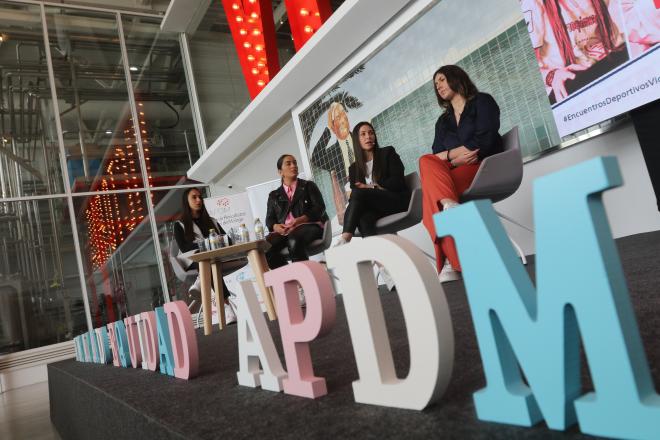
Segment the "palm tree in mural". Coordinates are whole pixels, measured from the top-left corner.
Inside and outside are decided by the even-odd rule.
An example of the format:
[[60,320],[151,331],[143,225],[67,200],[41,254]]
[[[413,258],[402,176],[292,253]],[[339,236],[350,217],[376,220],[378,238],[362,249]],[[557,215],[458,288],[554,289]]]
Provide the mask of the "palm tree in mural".
[[360,108],[363,105],[359,99],[344,91],[339,92],[343,83],[364,71],[364,65],[360,65],[354,70],[348,74],[332,87],[330,90],[315,101],[303,112],[299,116],[301,122],[304,141],[309,150],[311,136],[314,129],[321,116],[327,112],[333,102],[340,102],[347,110]]
[[[342,188],[348,179],[346,170],[352,159],[352,148],[345,137],[338,135],[346,129],[350,130],[350,125],[347,113],[354,109],[362,107],[362,102],[346,90],[342,90],[342,86],[347,80],[356,76],[364,71],[364,65],[361,65],[344,77],[322,96],[311,104],[305,111],[300,114],[304,142],[307,149],[310,162],[313,168],[326,170],[330,176],[335,210],[339,223],[343,224],[343,215],[346,208],[346,198]],[[311,138],[314,129],[320,121],[324,121],[326,125],[319,139],[312,143]],[[333,143],[331,129],[335,134],[337,138]],[[341,137],[342,147],[339,143]]]

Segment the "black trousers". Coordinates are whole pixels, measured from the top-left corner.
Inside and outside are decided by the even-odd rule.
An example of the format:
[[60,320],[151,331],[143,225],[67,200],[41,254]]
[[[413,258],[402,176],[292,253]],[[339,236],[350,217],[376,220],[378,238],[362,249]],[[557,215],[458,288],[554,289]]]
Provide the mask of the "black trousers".
[[[223,278],[222,280],[223,296],[225,299],[229,297],[230,296],[230,292]],[[187,270],[199,270],[199,267],[198,262],[194,262],[188,266]]]
[[405,211],[408,207],[410,199],[410,193],[406,192],[395,192],[386,190],[366,188],[354,188],[351,193],[348,206],[344,216],[343,232],[354,234],[359,227],[360,234],[364,237],[376,235],[376,230],[375,225],[378,219],[385,216]]
[[271,270],[288,264],[287,260],[282,253],[282,249],[288,249],[289,257],[293,262],[308,260],[308,255],[306,249],[307,245],[313,241],[322,237],[323,233],[323,229],[318,225],[314,224],[305,224],[296,228],[287,235],[282,235],[274,232],[268,235],[266,239],[271,244],[271,248],[266,252],[266,259]]

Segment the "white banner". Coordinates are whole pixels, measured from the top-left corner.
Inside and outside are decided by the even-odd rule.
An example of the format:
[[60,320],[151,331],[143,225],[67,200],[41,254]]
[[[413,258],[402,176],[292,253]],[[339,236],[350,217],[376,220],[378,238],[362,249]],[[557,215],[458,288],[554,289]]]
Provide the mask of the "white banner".
[[553,113],[560,136],[571,134],[583,129],[660,98],[660,46],[643,58],[635,60],[611,76],[605,78],[553,107]]
[[228,234],[232,228],[236,232],[241,224],[245,224],[250,233],[251,239],[254,239],[254,220],[247,193],[243,192],[238,194],[228,195],[217,197],[211,197],[204,200],[205,205],[210,216],[216,219]]

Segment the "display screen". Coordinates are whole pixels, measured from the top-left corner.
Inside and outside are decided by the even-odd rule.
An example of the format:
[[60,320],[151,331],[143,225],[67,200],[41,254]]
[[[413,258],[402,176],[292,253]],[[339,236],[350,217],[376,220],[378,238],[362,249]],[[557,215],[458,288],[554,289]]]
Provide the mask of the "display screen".
[[560,136],[565,136],[660,98],[660,4],[660,0],[521,0],[520,4]]

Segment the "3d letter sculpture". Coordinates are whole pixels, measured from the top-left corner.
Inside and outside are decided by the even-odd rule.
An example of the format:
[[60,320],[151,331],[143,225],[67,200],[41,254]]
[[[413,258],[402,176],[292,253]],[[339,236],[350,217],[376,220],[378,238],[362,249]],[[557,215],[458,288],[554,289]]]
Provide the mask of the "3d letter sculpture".
[[101,327],[94,329],[95,333],[96,333],[97,345],[98,346],[97,351],[99,355],[99,362],[105,364],[109,364],[112,360],[112,355],[110,349],[107,330],[106,327]]
[[[315,398],[327,394],[326,379],[314,376],[309,346],[309,342],[329,332],[334,324],[336,316],[336,306],[333,289],[328,273],[320,263],[309,261],[293,263],[265,273],[264,278],[266,284],[273,287],[288,375],[283,381],[284,393],[311,398]],[[303,288],[306,299],[306,314],[303,318],[298,296],[298,283]]]
[[[328,265],[338,277],[341,288],[360,379],[352,383],[356,402],[420,410],[439,398],[445,390],[451,376],[454,356],[454,341],[450,314],[444,293],[434,270],[420,250],[407,240],[393,235],[383,235],[352,242],[348,245],[329,249],[326,254]],[[373,271],[373,259],[385,266],[396,285],[407,330],[410,350],[410,371],[405,379],[397,379],[383,312]]]
[[137,323],[135,318],[140,315],[135,315],[124,318],[124,323],[126,328],[128,347],[129,347],[130,361],[133,368],[139,368],[141,365],[141,353],[140,349],[138,332]]
[[189,379],[197,375],[199,367],[199,361],[197,339],[193,325],[192,317],[188,308],[184,301],[175,301],[164,304],[163,308],[166,315],[169,328],[171,342],[174,376],[181,379]]
[[141,355],[143,360],[142,364],[142,368],[152,371],[157,371],[159,356],[156,317],[154,311],[141,312],[138,327],[138,331],[141,347]]
[[[474,394],[478,417],[483,420],[527,426],[545,419],[550,428],[563,430],[577,421],[582,431],[594,435],[629,438],[657,438],[660,431],[660,398],[655,391],[640,338],[617,251],[610,231],[602,201],[602,192],[620,185],[622,181],[614,158],[597,158],[535,180],[534,189],[534,215],[536,227],[537,271],[537,292],[514,252],[489,201],[469,203],[435,215],[436,229],[439,235],[452,235],[456,240],[465,278],[466,288],[487,379],[487,387]],[[579,349],[580,334],[596,392],[581,395]],[[522,380],[522,370],[529,386]]]
[[156,319],[158,345],[160,372],[174,377],[172,348],[167,321],[163,307],[157,307],[154,311]]
[[107,326],[110,348],[111,348],[112,360],[113,365],[117,367],[121,366],[119,356],[119,351],[116,336],[115,326],[116,322],[108,323]]
[[[237,373],[238,383],[243,386],[256,387],[260,385],[264,389],[278,392],[283,390],[282,381],[286,376],[260,306],[252,282],[244,280],[241,284],[243,292],[239,299],[237,318],[238,347],[239,353],[239,369]],[[259,368],[260,362],[264,370]]]
[[131,367],[130,366],[131,361],[128,344],[128,339],[125,326],[123,321],[119,320],[116,321],[114,326],[115,330],[115,336],[118,350],[118,354],[121,366],[125,368]]

